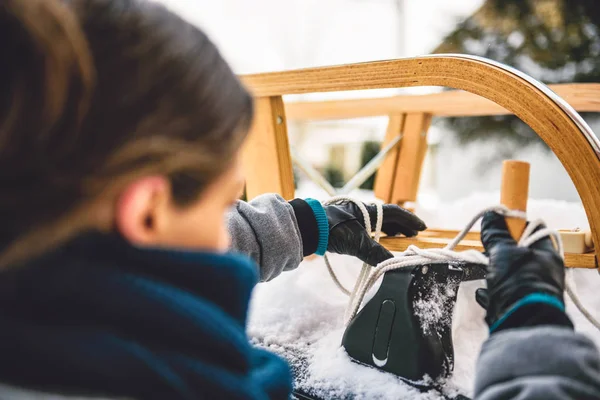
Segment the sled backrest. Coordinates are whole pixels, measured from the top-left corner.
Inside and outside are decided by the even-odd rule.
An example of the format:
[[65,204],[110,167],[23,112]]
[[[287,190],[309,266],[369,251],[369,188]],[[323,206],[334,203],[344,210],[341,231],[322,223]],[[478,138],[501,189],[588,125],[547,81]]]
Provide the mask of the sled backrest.
[[[559,159],[570,176],[579,194],[587,214],[594,242],[600,242],[600,142],[574,109],[548,87],[509,67],[482,58],[463,55],[435,55],[423,57],[242,76],[243,81],[256,97],[256,117],[244,151],[244,161],[247,178],[246,190],[248,199],[265,192],[275,192],[290,200],[294,195],[293,174],[286,127],[286,111],[294,118],[324,119],[386,115],[391,116],[384,145],[399,134],[403,135],[400,146],[389,153],[379,172],[376,182],[376,195],[383,200],[396,203],[415,200],[421,167],[426,148],[426,133],[432,116],[467,116],[512,113],[529,125],[546,143]],[[301,104],[290,104],[287,111],[281,96],[289,94],[409,87],[417,86],[442,86],[462,91],[422,96],[398,96],[386,99],[372,99]],[[577,106],[580,111],[600,111],[600,102],[596,100],[600,85],[556,85],[555,90]]]
[[[487,99],[462,90],[453,90],[433,94],[419,95],[400,95],[382,98],[301,102],[285,102],[285,115],[288,122],[295,122],[387,116],[388,122],[385,137],[381,145],[382,150],[397,136],[402,135],[402,139],[396,147],[388,153],[377,174],[374,187],[375,196],[385,202],[399,204],[416,201],[423,162],[427,148],[427,133],[432,117],[464,117],[491,116],[511,114],[508,110]],[[570,104],[577,112],[600,112],[600,84],[592,83],[582,84],[562,84],[552,85],[548,87]]]

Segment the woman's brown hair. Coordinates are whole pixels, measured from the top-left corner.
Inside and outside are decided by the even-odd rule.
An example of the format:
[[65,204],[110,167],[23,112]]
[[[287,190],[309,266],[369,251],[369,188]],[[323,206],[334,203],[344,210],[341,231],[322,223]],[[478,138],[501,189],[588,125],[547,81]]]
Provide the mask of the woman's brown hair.
[[109,201],[124,185],[141,176],[153,174],[168,175],[176,203],[182,207],[196,199],[205,187],[229,167],[240,147],[252,117],[252,99],[211,42],[203,32],[157,4],[138,0],[2,0],[0,11],[0,266],[47,249],[79,231],[93,226],[100,208],[93,208],[101,201]]

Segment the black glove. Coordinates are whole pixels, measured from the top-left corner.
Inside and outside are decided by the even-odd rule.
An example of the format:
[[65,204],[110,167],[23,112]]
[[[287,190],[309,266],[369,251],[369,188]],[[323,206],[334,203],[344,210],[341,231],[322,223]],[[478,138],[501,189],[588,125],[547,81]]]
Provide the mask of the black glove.
[[[364,222],[364,217],[358,206],[351,202],[347,202],[339,205],[324,206],[329,224],[329,235],[328,252],[354,256],[370,265],[374,265],[393,257],[389,251],[372,239],[369,232],[375,230],[377,215],[376,205],[365,205],[369,214],[372,227],[367,231]],[[389,236],[393,236],[399,233],[411,237],[416,235],[420,231],[426,229],[425,223],[412,213],[396,205],[386,204],[383,207],[383,217],[382,232]]]
[[[554,247],[550,237],[541,239],[529,247],[518,247],[516,242],[509,233],[504,217],[494,212],[487,212],[482,220],[481,239],[490,261],[487,273],[487,289],[479,289],[476,293],[476,301],[487,310],[486,321],[492,331],[496,331],[509,328],[547,324],[572,326],[571,322],[561,309],[565,307],[563,296],[565,281],[564,263]],[[520,306],[517,302],[532,294],[541,295],[531,303]]]
[[[369,231],[365,230],[364,220],[361,210],[353,203],[347,202],[339,205],[324,206],[329,225],[329,237],[327,250],[334,253],[354,256],[370,265],[374,265],[393,257],[391,253],[372,239],[369,232],[375,229],[376,219],[376,205],[366,205],[372,224]],[[400,233],[406,236],[414,236],[420,231],[426,229],[424,222],[410,212],[396,205],[387,204],[383,206],[383,217],[382,232],[389,236]],[[290,202],[295,211],[303,241],[304,249],[304,255],[313,254],[316,248],[316,240],[314,236],[318,234],[312,226],[311,217],[307,212],[306,206],[310,209],[304,201],[297,199]]]

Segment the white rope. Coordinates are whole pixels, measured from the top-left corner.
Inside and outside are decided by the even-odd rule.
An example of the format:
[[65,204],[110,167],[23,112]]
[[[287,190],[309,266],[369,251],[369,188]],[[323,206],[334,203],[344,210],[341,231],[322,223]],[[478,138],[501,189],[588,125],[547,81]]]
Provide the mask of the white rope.
[[565,289],[568,295],[571,299],[574,304],[581,313],[596,329],[600,330],[600,323],[589,311],[582,303],[580,299],[576,293],[576,285],[572,275],[573,271],[567,270],[565,278]]
[[[406,267],[439,263],[462,264],[474,264],[489,265],[489,258],[477,250],[468,250],[460,252],[454,251],[455,247],[460,243],[478,220],[488,211],[494,211],[506,217],[526,219],[526,212],[511,210],[504,206],[495,206],[484,209],[472,218],[450,243],[443,248],[435,249],[421,249],[414,245],[410,245],[407,249],[398,256],[385,261],[373,268],[364,262],[352,292],[345,288],[336,275],[327,256],[324,257],[328,271],[337,287],[344,293],[350,296],[345,315],[347,324],[353,319],[359,310],[366,294],[386,272]],[[540,240],[547,237],[551,238],[560,256],[564,259],[564,251],[561,237],[557,231],[546,227],[535,231],[544,223],[539,219],[531,222],[527,225],[518,243],[519,247],[528,247]],[[600,322],[584,307],[575,291],[575,285],[571,275],[571,271],[567,271],[565,283],[566,292],[578,309],[591,324],[600,330]],[[369,231],[372,226],[370,216],[363,202],[347,196],[336,196],[325,202],[324,205],[339,204],[345,202],[352,202],[360,209],[363,215],[365,226]],[[383,220],[383,208],[381,202],[373,203],[376,207],[377,219],[374,234],[374,240],[379,242]]]

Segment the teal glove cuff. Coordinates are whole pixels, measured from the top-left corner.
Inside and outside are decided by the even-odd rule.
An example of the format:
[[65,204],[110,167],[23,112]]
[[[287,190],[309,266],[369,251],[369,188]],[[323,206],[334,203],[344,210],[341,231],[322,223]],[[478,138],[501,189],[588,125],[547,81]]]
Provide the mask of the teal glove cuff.
[[328,245],[329,233],[329,225],[327,217],[324,208],[321,203],[317,200],[310,198],[305,199],[305,201],[311,208],[314,214],[317,224],[319,233],[318,234],[318,242],[317,249],[314,253],[318,255],[323,256],[327,250]]
[[503,323],[518,309],[526,305],[537,303],[547,304],[555,307],[564,312],[565,308],[564,303],[556,297],[545,293],[533,293],[524,297],[518,301],[500,318],[490,327],[490,333],[493,333]]

